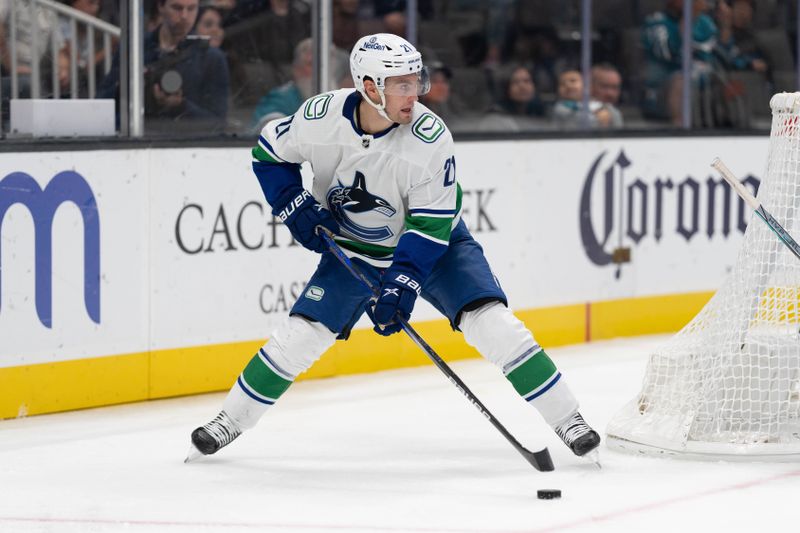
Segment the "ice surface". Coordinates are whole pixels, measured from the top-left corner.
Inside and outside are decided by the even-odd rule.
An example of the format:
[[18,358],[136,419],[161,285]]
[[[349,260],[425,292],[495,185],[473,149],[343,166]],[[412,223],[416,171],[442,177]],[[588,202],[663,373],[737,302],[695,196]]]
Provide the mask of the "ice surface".
[[[184,465],[191,430],[216,415],[224,395],[215,394],[4,421],[0,421],[0,532],[201,532],[287,531],[490,532],[596,531],[620,532],[791,531],[799,526],[794,506],[800,496],[800,463],[703,463],[624,455],[601,448],[602,470],[571,455],[531,407],[522,402],[500,373],[484,360],[469,360],[451,365],[501,422],[530,450],[548,445],[556,465],[555,473],[535,472],[434,366],[297,383],[259,424],[217,455]],[[638,392],[648,351],[666,337],[642,337],[548,350],[581,401],[586,420],[601,431],[614,412]],[[543,488],[562,489],[562,500],[537,500],[536,491]]]

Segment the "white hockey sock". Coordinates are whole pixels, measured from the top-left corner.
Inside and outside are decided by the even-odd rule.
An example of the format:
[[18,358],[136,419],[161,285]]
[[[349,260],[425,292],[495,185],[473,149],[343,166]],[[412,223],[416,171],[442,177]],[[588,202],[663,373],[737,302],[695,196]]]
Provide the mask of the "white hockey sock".
[[502,369],[507,378],[522,397],[539,411],[548,424],[555,426],[569,418],[578,408],[578,402],[553,362],[536,342],[532,334],[519,319],[514,316],[510,309],[499,302],[492,302],[477,309],[463,314],[460,325],[467,343],[476,348],[483,356]]
[[223,403],[223,410],[243,429],[248,429],[254,426],[262,416],[292,384],[296,376],[313,364],[335,341],[336,335],[319,322],[312,322],[297,316],[290,316],[251,360],[240,375]]

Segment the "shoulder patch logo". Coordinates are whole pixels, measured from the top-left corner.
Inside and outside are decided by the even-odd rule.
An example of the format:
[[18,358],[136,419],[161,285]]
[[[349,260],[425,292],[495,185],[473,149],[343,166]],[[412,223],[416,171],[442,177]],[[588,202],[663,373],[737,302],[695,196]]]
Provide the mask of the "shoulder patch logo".
[[441,120],[429,113],[425,113],[419,117],[412,127],[412,133],[421,140],[426,143],[433,143],[440,137],[445,130],[445,127]]
[[308,286],[310,287],[306,290],[305,297],[312,300],[317,301],[321,301],[324,295],[324,289],[320,287],[316,286]]
[[324,117],[328,111],[330,101],[334,95],[330,93],[315,96],[307,102],[305,106],[303,115],[306,120],[315,120]]

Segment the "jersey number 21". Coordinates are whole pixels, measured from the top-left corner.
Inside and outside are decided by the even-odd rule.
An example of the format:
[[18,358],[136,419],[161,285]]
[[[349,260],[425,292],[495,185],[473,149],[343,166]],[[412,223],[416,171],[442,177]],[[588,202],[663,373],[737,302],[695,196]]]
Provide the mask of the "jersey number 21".
[[445,187],[453,185],[456,181],[456,164],[455,157],[453,156],[445,162],[444,169],[445,170],[444,185]]

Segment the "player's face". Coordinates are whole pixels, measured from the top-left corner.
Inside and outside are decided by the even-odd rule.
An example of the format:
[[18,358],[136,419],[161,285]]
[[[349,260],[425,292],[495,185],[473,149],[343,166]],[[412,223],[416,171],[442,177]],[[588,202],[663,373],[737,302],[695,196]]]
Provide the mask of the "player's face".
[[415,73],[403,76],[396,76],[388,78],[385,83],[384,92],[386,103],[385,108],[385,112],[390,119],[395,122],[401,124],[406,124],[410,123],[413,111],[413,107],[418,100],[418,95],[427,93],[429,89],[429,83],[422,81],[420,75]]

